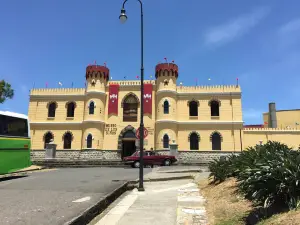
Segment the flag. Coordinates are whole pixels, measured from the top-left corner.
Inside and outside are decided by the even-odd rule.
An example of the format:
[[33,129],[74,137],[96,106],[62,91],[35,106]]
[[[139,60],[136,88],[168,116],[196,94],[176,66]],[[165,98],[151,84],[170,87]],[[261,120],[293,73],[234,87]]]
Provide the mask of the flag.
[[45,85],[46,87],[47,89],[48,87],[48,83],[47,81]]
[[195,79],[196,87],[197,85],[197,81],[198,81],[196,77]]
[[106,67],[106,62],[104,62],[104,66]]
[[71,87],[72,85],[72,89],[74,85],[72,81],[72,83]]
[[139,76],[136,76],[137,79],[139,79]]
[[126,76],[124,76],[124,79],[126,79]]
[[172,60],[173,65],[174,64],[174,60]]
[[57,83],[61,86],[62,86],[62,83],[60,82]]
[[95,65],[97,65],[96,60],[94,62]]
[[167,58],[166,57],[164,59],[167,63]]

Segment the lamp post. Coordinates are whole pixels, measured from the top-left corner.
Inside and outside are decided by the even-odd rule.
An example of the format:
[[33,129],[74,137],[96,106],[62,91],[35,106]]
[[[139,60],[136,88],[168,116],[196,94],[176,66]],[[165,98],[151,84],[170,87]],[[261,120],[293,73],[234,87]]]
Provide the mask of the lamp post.
[[[141,8],[141,87],[140,85],[141,93],[141,100],[140,123],[139,134],[140,132],[140,157],[139,176],[139,184],[138,191],[144,191],[143,178],[143,173],[144,163],[143,159],[144,139],[144,130],[143,115],[144,117],[143,108],[143,104],[144,88],[143,84],[144,80],[144,74],[143,55],[143,5],[141,0],[138,0],[140,4]],[[119,18],[121,22],[121,23],[125,23],[127,19],[127,17],[125,9],[125,3],[129,0],[124,0],[123,4]]]

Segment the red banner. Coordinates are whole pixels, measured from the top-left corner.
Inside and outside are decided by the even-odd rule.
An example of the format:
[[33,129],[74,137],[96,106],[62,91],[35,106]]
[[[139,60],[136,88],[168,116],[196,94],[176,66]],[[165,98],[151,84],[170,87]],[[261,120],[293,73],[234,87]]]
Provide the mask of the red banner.
[[118,98],[119,84],[110,84],[109,89],[109,97],[108,95],[109,100],[108,109],[108,114],[114,114],[118,115]]
[[152,114],[152,84],[144,84],[144,94],[143,99],[144,109],[144,113],[147,114]]

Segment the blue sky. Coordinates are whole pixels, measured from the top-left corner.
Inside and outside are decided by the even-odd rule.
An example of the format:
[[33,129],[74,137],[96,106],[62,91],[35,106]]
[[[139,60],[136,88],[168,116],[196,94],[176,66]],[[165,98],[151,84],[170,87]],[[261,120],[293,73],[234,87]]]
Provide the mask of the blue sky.
[[[268,111],[268,103],[272,101],[277,102],[277,109],[300,108],[300,2],[296,0],[281,1],[277,0],[229,0],[191,1],[173,0],[144,0],[145,54],[145,77],[149,79],[154,73],[154,67],[159,62],[163,62],[165,57],[178,64],[180,71],[178,82],[183,82],[184,85],[194,85],[197,77],[199,85],[216,84],[234,84],[238,76],[243,90],[242,99],[245,124],[262,123],[262,112]],[[15,90],[15,98],[0,106],[0,110],[8,110],[27,114],[30,87],[45,87],[46,82],[52,87],[58,87],[58,82],[62,82],[64,87],[70,87],[73,81],[75,87],[84,87],[86,65],[95,61],[99,64],[107,63],[113,80],[121,79],[125,76],[129,79],[134,79],[140,72],[140,14],[138,1],[129,0],[126,6],[128,21],[121,25],[118,18],[123,0],[117,0],[28,0],[24,1],[14,0],[2,0],[0,4],[0,76],[12,84]]]

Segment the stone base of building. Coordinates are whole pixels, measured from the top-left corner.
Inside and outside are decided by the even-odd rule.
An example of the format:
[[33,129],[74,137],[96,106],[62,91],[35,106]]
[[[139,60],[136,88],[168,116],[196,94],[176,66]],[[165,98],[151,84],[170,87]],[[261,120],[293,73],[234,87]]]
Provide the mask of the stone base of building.
[[[114,150],[56,150],[56,159],[45,159],[45,150],[32,150],[31,153],[31,159],[33,163],[38,165],[59,166],[82,166],[87,165],[91,166],[104,165],[109,165],[113,166],[122,165],[121,156],[120,151]],[[219,158],[223,156],[227,156],[231,154],[238,154],[238,152],[210,151],[179,151],[176,157],[178,160],[177,164],[194,165],[207,165],[211,161]],[[171,152],[167,150],[155,150],[160,154],[168,155]]]

